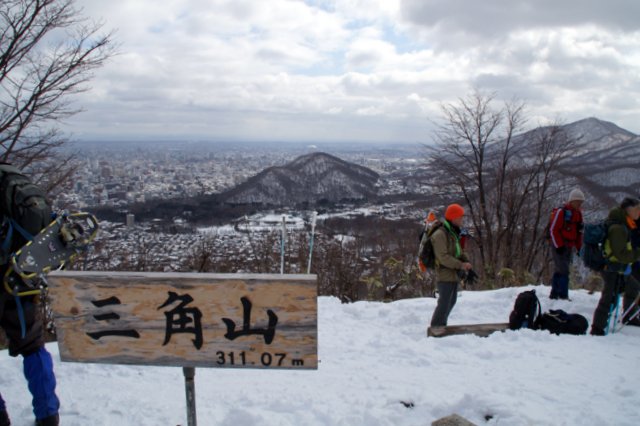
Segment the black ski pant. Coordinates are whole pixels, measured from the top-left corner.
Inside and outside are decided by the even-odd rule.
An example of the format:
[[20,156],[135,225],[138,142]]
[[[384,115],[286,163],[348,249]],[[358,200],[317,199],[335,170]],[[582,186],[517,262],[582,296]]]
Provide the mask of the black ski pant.
[[448,317],[457,301],[458,282],[437,282],[438,295],[438,299],[436,308],[433,313],[431,320],[431,326],[446,326],[447,324]]
[[627,275],[617,272],[602,271],[601,275],[604,281],[604,285],[601,297],[594,313],[592,325],[592,330],[599,332],[604,332],[611,321],[610,314],[615,312],[615,305],[617,302],[618,297],[622,292],[623,296],[622,306],[618,309],[620,315],[629,308],[637,296],[640,292],[640,282],[632,275]]

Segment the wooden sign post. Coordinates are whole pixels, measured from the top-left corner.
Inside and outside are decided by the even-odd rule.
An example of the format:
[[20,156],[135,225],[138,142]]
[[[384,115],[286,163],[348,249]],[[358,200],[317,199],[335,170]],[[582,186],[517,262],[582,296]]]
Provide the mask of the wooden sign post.
[[55,271],[48,275],[51,303],[62,361],[171,366],[184,366],[187,388],[195,373],[192,367],[286,369],[317,369],[317,280],[315,275],[163,273]]

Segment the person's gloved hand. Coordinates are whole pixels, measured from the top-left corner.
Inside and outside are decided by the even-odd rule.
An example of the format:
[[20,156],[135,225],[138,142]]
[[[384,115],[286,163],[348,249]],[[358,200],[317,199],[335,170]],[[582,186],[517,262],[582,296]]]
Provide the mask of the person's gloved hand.
[[471,270],[468,270],[466,276],[464,280],[466,285],[468,286],[472,286],[477,283],[478,277],[478,276],[473,269],[469,269]]
[[555,249],[557,254],[562,255],[566,253],[567,247],[566,246],[562,246]]

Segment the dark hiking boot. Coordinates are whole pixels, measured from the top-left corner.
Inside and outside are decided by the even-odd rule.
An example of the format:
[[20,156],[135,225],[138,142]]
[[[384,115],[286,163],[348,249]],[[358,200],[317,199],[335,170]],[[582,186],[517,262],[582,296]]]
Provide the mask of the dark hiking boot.
[[594,336],[604,336],[605,334],[603,329],[596,327],[592,327],[591,330],[590,334]]
[[8,414],[9,413],[5,410],[1,410],[0,413],[0,426],[10,426],[11,423]]
[[35,425],[38,426],[59,426],[59,414],[56,413],[45,418],[37,420],[36,421]]

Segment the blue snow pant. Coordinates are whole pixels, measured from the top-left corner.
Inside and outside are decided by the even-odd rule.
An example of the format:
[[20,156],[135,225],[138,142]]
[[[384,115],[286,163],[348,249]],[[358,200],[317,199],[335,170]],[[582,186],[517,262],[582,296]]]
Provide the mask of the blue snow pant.
[[[32,401],[33,409],[36,419],[42,419],[59,412],[59,401],[55,391],[56,383],[51,356],[44,347],[44,331],[38,307],[30,298],[22,298],[21,302],[23,310],[23,316],[26,333],[22,335],[19,310],[12,296],[2,293],[0,297],[0,323],[9,341],[9,354],[12,356],[23,355],[23,371],[28,383],[28,387],[33,397]],[[0,409],[5,405],[0,395]]]
[[569,277],[570,267],[572,260],[572,256],[573,248],[569,247],[566,247],[563,253],[559,254],[552,248],[552,255],[555,266],[551,284],[551,292],[549,297],[552,299],[568,299],[569,295]]

